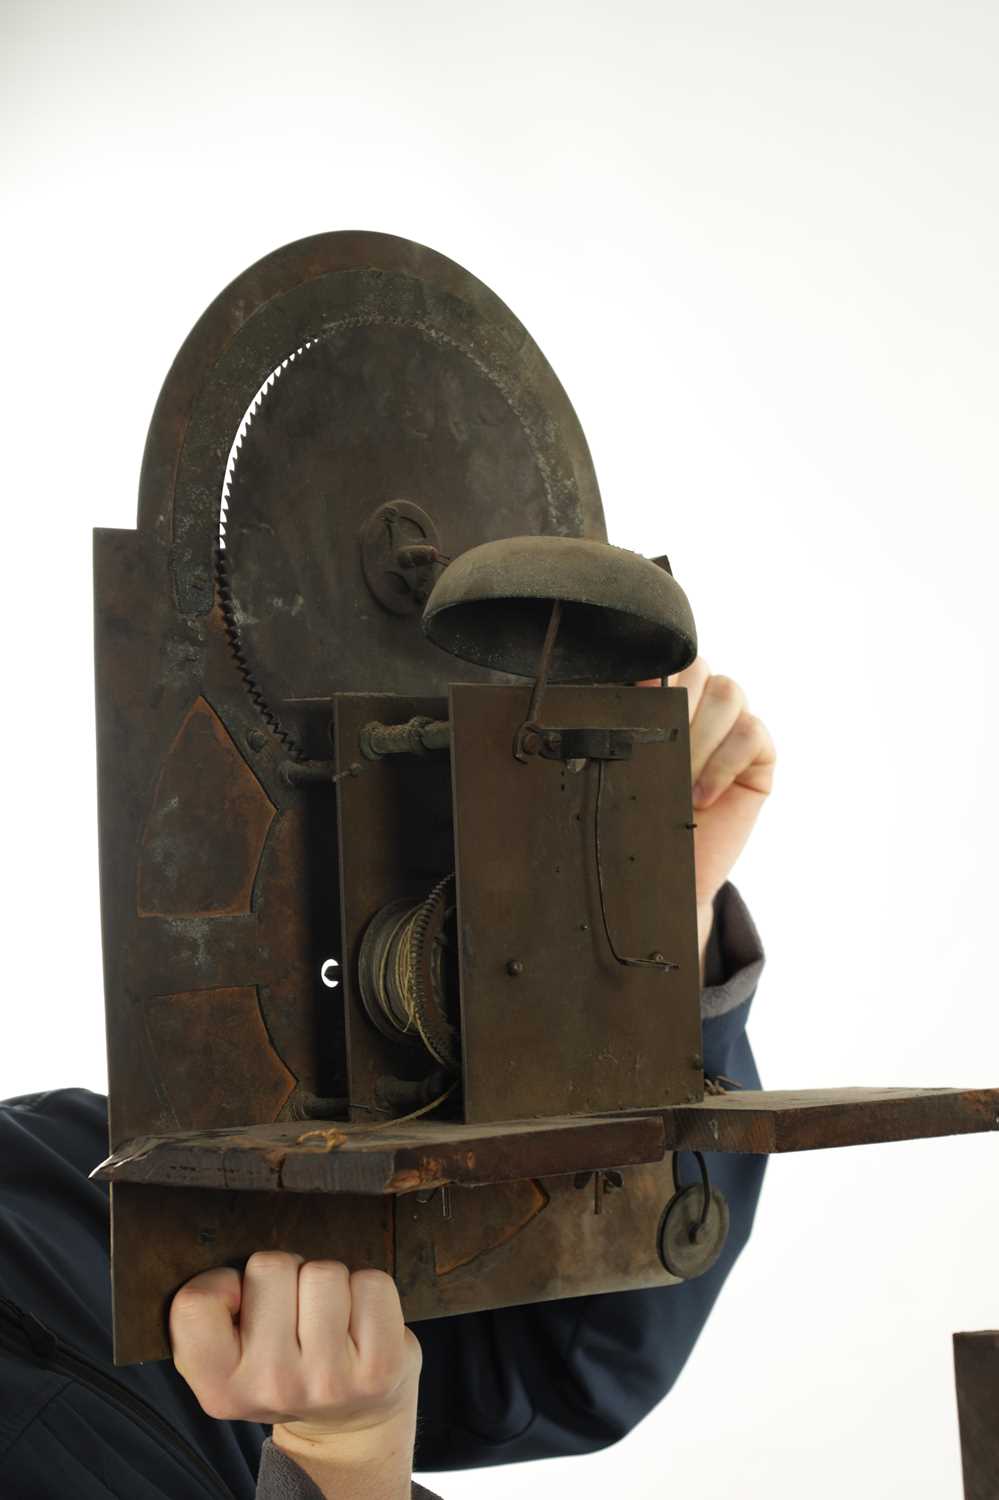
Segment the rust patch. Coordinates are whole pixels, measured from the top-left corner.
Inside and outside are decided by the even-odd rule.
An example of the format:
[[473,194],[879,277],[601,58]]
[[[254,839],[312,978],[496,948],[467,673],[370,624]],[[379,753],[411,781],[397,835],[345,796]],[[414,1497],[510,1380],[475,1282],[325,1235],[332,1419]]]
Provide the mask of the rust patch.
[[451,1218],[441,1220],[434,1228],[434,1254],[436,1275],[442,1277],[490,1254],[513,1239],[549,1205],[549,1195],[539,1181],[532,1179],[494,1185],[487,1200],[477,1200],[475,1213],[461,1213],[463,1195],[459,1195]]
[[386,1192],[395,1193],[402,1193],[419,1188],[424,1184],[420,1172],[414,1169],[408,1169],[397,1173],[391,1177],[386,1185]]
[[139,916],[219,916],[247,914],[262,852],[276,809],[234,743],[214,709],[202,696],[190,708],[165,758],[143,834],[138,870],[137,901]]
[[272,1122],[295,1087],[295,1079],[273,1048],[262,1020],[255,987],[209,989],[151,997],[143,1006],[146,1029],[155,1062],[157,1078],[182,1130]]

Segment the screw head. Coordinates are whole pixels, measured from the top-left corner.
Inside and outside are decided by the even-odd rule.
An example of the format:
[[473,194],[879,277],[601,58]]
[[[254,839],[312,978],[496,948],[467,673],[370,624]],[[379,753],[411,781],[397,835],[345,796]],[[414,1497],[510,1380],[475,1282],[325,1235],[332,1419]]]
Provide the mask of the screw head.
[[506,965],[506,973],[512,977],[516,977],[524,972],[524,965],[522,961],[518,959],[509,959]]
[[260,728],[255,728],[248,733],[247,738],[247,742],[250,748],[255,752],[261,751],[265,746],[267,741],[265,733]]

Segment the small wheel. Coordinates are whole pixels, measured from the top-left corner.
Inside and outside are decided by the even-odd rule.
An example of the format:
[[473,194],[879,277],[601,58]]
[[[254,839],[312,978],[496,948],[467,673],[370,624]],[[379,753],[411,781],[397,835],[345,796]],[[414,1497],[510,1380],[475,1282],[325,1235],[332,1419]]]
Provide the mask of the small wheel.
[[683,1280],[692,1279],[703,1274],[715,1265],[727,1241],[730,1219],[728,1205],[721,1192],[713,1188],[709,1189],[708,1213],[704,1214],[705,1190],[703,1184],[693,1184],[680,1190],[668,1203],[661,1219],[657,1237],[659,1256],[666,1270]]

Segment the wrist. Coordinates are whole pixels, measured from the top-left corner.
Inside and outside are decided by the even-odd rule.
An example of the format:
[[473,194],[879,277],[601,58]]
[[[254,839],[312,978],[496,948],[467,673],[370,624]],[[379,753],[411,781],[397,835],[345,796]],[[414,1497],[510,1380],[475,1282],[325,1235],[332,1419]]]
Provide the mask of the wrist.
[[415,1402],[372,1424],[344,1428],[328,1427],[312,1422],[275,1422],[272,1433],[272,1442],[306,1468],[312,1463],[332,1469],[369,1469],[401,1463],[409,1470],[413,1467],[413,1450],[416,1443],[417,1407]]
[[415,1402],[411,1409],[402,1410],[383,1420],[352,1430],[324,1429],[317,1424],[299,1423],[273,1424],[272,1440],[313,1482],[323,1494],[347,1500],[363,1496],[365,1500],[410,1500],[417,1415]]
[[386,1415],[367,1421],[359,1419],[350,1425],[330,1425],[302,1420],[273,1424],[272,1439],[279,1446],[290,1452],[294,1450],[307,1454],[333,1453],[346,1461],[363,1462],[370,1457],[378,1457],[407,1443],[415,1433],[418,1406],[414,1401]]

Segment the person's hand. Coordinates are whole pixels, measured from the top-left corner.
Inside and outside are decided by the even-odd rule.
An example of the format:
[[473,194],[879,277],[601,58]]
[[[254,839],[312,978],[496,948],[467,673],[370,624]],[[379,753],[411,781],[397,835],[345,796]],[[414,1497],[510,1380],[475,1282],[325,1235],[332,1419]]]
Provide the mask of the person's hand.
[[689,667],[667,679],[668,685],[687,688],[688,697],[693,803],[696,825],[694,836],[695,881],[702,966],[711,924],[713,899],[728,877],[748,839],[773,783],[776,751],[765,725],[749,711],[744,691],[732,678],[714,674],[700,655]]
[[259,1251],[249,1257],[242,1276],[232,1268],[216,1268],[196,1275],[177,1291],[170,1306],[169,1325],[174,1364],[208,1415],[223,1420],[243,1420],[274,1424],[273,1441],[299,1457],[314,1445],[335,1444],[338,1455],[359,1451],[356,1434],[383,1446],[387,1428],[414,1430],[422,1353],[418,1339],[404,1324],[397,1287],[388,1273],[370,1268],[351,1272],[341,1261],[311,1260],[283,1251]]

